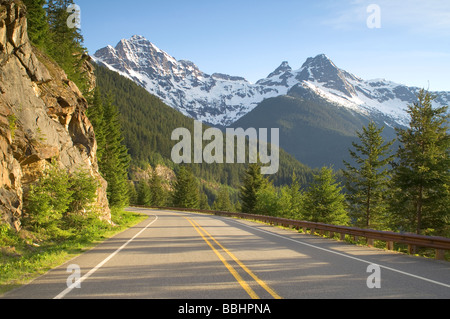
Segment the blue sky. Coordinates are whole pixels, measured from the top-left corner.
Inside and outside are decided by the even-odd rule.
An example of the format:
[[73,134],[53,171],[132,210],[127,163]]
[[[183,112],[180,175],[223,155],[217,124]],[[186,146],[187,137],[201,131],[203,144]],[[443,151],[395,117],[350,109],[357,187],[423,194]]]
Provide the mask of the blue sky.
[[[217,72],[244,77],[253,83],[265,77],[284,61],[288,61],[293,69],[299,69],[307,58],[323,53],[329,56],[337,66],[365,79],[384,78],[398,83],[438,90],[450,91],[450,0],[319,0],[315,1],[293,0],[176,0],[169,1],[137,0],[74,0],[81,8],[81,28],[86,46],[91,54],[109,44],[114,46],[122,39],[136,34],[144,36],[157,46],[177,59],[191,60],[203,71],[210,74]],[[372,12],[366,11],[370,4],[376,4],[380,8],[381,28],[369,28],[366,23]]]

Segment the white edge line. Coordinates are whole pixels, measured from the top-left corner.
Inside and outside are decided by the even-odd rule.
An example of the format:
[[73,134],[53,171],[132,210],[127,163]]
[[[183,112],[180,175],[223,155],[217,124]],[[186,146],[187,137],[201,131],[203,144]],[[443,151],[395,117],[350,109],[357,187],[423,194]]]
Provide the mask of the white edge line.
[[436,281],[416,275],[402,271],[389,267],[381,265],[365,260],[345,254],[324,248],[319,247],[311,244],[306,243],[287,237],[268,231],[260,229],[260,228],[247,225],[243,223],[230,220],[243,226],[262,232],[281,238],[300,244],[307,246],[327,252],[365,263],[373,265],[377,265],[384,269],[399,273],[408,276],[425,281],[449,288],[450,288],[450,285]]
[[83,282],[87,279],[99,269],[103,266],[115,256],[129,244],[135,239],[139,236],[153,224],[158,220],[158,216],[154,215],[152,215],[156,218],[151,222],[143,229],[132,238],[129,240],[113,253],[110,255],[104,260],[92,269],[85,275],[82,278],[59,294],[59,295],[54,298],[55,300],[62,299],[75,288],[75,287]]

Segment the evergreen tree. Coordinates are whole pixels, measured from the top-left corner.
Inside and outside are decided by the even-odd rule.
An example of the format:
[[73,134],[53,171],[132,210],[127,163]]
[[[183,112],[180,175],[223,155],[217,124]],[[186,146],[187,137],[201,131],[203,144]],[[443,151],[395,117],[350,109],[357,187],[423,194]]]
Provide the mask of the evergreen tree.
[[[110,98],[106,97],[105,103],[99,88],[95,88],[91,104],[87,111],[87,115],[94,128],[98,147],[97,154],[100,172],[108,183],[107,193],[111,206],[116,207],[124,207],[129,203],[128,184],[128,173],[130,158],[127,148],[123,143],[123,134],[118,111],[116,106],[112,103]],[[142,204],[140,205],[147,205],[150,203]]]
[[219,190],[218,195],[215,201],[214,202],[213,209],[219,211],[223,211],[232,212],[234,209],[233,205],[231,201],[229,193],[226,187],[227,186],[222,186]]
[[158,172],[154,171],[151,178],[150,183],[151,201],[153,206],[156,207],[163,207],[166,205],[167,195],[166,197],[166,192],[163,187],[161,177],[156,173]]
[[289,195],[290,200],[289,207],[289,212],[285,213],[285,217],[296,220],[300,220],[303,218],[302,213],[303,201],[304,195],[301,189],[301,185],[297,176],[294,171],[292,178],[292,183],[290,187],[288,187],[287,192]]
[[44,49],[48,41],[48,37],[49,27],[47,19],[46,11],[44,7],[46,0],[24,0],[24,4],[26,5],[27,9],[28,36],[33,45],[39,48]]
[[106,139],[105,134],[107,129],[104,117],[104,112],[102,98],[101,93],[99,88],[97,87],[94,92],[92,100],[88,109],[86,113],[90,121],[93,126],[95,131],[95,135],[98,147],[97,156],[100,161],[101,161],[106,144]]
[[315,175],[314,181],[305,194],[304,203],[304,209],[303,214],[308,221],[338,225],[348,225],[348,215],[345,209],[345,197],[342,193],[342,188],[336,180],[336,177],[332,169],[324,167],[321,170],[319,174]]
[[[280,215],[280,211],[282,211],[280,198],[280,195],[276,187],[272,183],[268,182],[262,185],[256,193],[256,201],[255,206],[252,213],[255,214],[267,216],[273,216],[277,217]],[[288,198],[287,201],[290,202],[290,198]]]
[[129,181],[128,183],[128,187],[129,201],[130,205],[139,205],[138,202],[138,195],[135,184],[133,181]]
[[293,203],[293,199],[291,190],[290,186],[286,185],[279,188],[278,187],[277,194],[277,202],[278,200],[277,207],[278,210],[276,216],[279,217],[283,218],[294,219],[293,216],[294,215],[292,211]]
[[85,72],[82,71],[83,62],[89,57],[84,53],[88,50],[83,46],[84,39],[79,29],[75,28],[69,28],[68,21],[70,15],[67,11],[68,7],[74,4],[73,0],[48,0],[46,11],[49,28],[48,37],[48,41],[45,47],[47,53],[62,67],[69,77],[78,87],[84,94],[88,94],[88,84]]
[[261,173],[261,168],[260,164],[250,164],[247,169],[243,177],[243,184],[240,189],[239,197],[241,201],[242,209],[241,207],[243,213],[247,213],[249,214],[256,213],[255,209],[257,202],[257,194],[263,187],[267,185],[268,181]]
[[97,197],[97,191],[100,186],[99,182],[90,175],[88,171],[84,170],[79,170],[71,176],[71,185],[70,189],[73,194],[71,203],[69,209],[70,213],[82,213],[90,209],[90,205],[94,204]]
[[70,176],[70,187],[69,191],[72,195],[71,202],[69,208],[64,216],[64,222],[65,226],[64,229],[74,229],[81,230],[92,222],[93,219],[98,219],[98,208],[96,205],[97,193],[100,183],[92,176],[91,176],[87,170],[79,170]]
[[114,207],[123,207],[128,205],[128,188],[127,184],[130,159],[127,148],[123,143],[123,137],[121,125],[119,121],[119,114],[115,105],[114,106],[109,98],[103,103],[104,119],[105,144],[103,150],[101,151],[102,155],[99,161],[100,172],[108,183],[107,193],[110,205]]
[[136,192],[137,192],[137,203],[138,205],[147,206],[151,206],[152,204],[152,196],[149,184],[146,180],[140,180],[138,184]]
[[43,230],[52,235],[58,232],[62,219],[69,208],[72,201],[72,197],[73,191],[70,190],[71,184],[69,174],[63,169],[58,167],[57,163],[53,162],[49,168],[44,171],[42,176],[31,188],[26,201],[26,213],[28,217],[27,221],[38,231]]
[[211,208],[209,204],[208,197],[206,193],[202,192],[200,192],[199,197],[199,208],[203,210],[210,210]]
[[386,198],[390,176],[387,166],[393,159],[393,155],[389,156],[390,148],[394,141],[386,143],[381,135],[384,129],[376,127],[375,123],[371,122],[368,126],[363,128],[362,132],[356,132],[362,144],[352,143],[356,151],[350,150],[350,154],[357,166],[356,167],[344,161],[346,168],[343,173],[346,183],[346,188],[349,193],[348,198],[350,205],[350,216],[355,224],[359,227],[381,229],[385,223],[385,218],[387,209]]
[[[111,206],[120,208],[128,205],[130,198],[128,192],[130,188],[128,184],[128,171],[131,159],[127,148],[123,142],[124,138],[120,121],[120,115],[117,108],[112,102],[110,97],[103,97],[98,87],[94,92],[90,106],[87,111],[87,115],[94,128],[98,147],[97,154],[100,172],[108,183],[107,194]],[[138,204],[143,205],[150,205],[152,201],[143,203],[141,197],[140,202],[137,197]]]
[[74,230],[74,226],[78,229],[85,224],[86,220],[97,212],[95,204],[99,185],[98,181],[87,172],[83,170],[79,170],[72,174],[70,174],[63,168],[53,161],[48,168],[45,169],[40,179],[31,186],[30,190],[25,199],[24,211],[26,212],[26,216],[23,221],[25,226],[29,225],[39,232],[44,232],[48,235],[55,238],[68,235],[62,230],[67,229]]
[[396,191],[392,201],[392,212],[394,219],[394,227],[401,228],[406,231],[413,231],[419,234],[425,233],[434,234],[448,235],[450,214],[450,144],[448,107],[433,108],[432,103],[434,98],[429,92],[422,90],[418,95],[418,101],[408,107],[407,111],[410,117],[410,124],[408,129],[397,129],[399,140],[401,144],[397,152],[398,162],[393,164],[393,186]]
[[199,187],[194,175],[190,169],[184,166],[181,166],[178,171],[176,180],[174,185],[174,189],[173,202],[174,206],[180,208],[199,208],[200,197],[199,196]]

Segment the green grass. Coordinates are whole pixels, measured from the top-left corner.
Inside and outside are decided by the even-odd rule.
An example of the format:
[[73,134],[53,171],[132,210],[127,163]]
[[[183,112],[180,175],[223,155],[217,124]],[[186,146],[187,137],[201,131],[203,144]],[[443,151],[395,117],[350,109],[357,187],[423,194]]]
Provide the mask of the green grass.
[[147,218],[147,216],[121,210],[113,210],[112,215],[115,227],[103,222],[95,222],[76,234],[60,240],[42,240],[41,235],[24,230],[18,234],[8,229],[3,225],[0,230],[0,295],[27,283],[54,268],[61,265],[97,245],[101,242],[139,223]]

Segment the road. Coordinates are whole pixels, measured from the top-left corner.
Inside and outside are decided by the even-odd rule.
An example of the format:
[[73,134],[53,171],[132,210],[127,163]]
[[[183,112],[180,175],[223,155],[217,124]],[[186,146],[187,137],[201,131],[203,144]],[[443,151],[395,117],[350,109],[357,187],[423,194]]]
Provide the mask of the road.
[[2,298],[13,299],[216,299],[238,300],[261,299],[412,299],[450,299],[450,263],[348,244],[247,221],[192,213],[132,208],[131,211],[148,214],[148,220],[108,240],[80,256],[40,277],[29,284],[6,294]]

